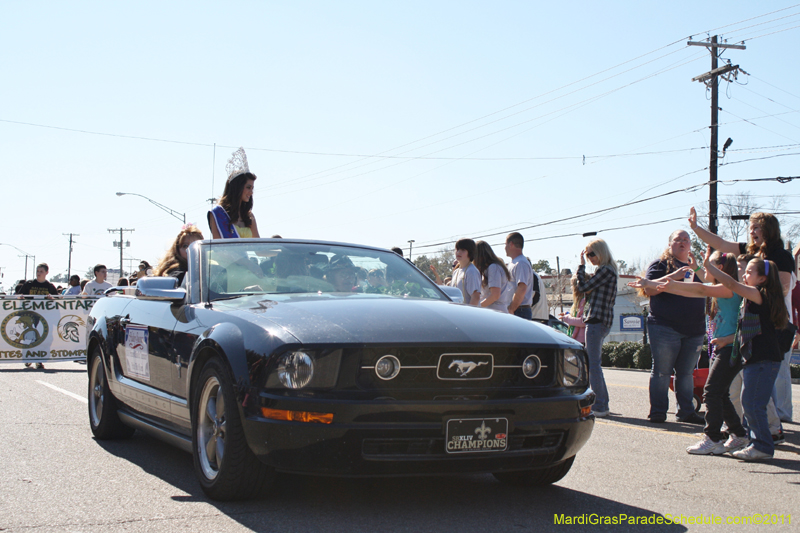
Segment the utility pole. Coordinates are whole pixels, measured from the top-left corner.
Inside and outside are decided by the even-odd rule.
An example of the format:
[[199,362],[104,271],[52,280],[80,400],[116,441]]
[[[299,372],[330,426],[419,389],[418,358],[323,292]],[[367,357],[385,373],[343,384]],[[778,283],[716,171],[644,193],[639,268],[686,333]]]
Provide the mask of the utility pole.
[[409,246],[409,261],[413,260],[412,259],[413,242],[414,244],[415,240],[412,239],[413,240],[408,240]]
[[561,282],[561,278],[560,259],[558,255],[556,259],[557,261],[557,266],[558,280],[557,285],[559,289],[559,293],[560,309],[563,315],[563,289]]
[[[123,232],[132,232],[136,229],[130,229],[118,228],[116,229],[108,229],[109,232],[112,233],[119,231],[120,238],[119,243],[115,242],[114,245],[119,247],[120,257],[120,277],[122,277],[123,273]],[[128,240],[127,245],[129,248],[130,244]]]
[[707,47],[711,55],[711,70],[691,80],[702,82],[711,90],[711,137],[709,175],[709,232],[717,234],[717,174],[718,152],[718,78],[721,77],[729,82],[736,78],[740,66],[728,64],[718,68],[718,57],[722,50],[730,48],[742,50],[746,49],[744,45],[731,45],[718,43],[718,36],[714,35],[709,41],[696,42],[691,40],[686,45]]
[[68,270],[67,281],[69,284],[69,279],[71,275],[71,256],[73,249],[72,245],[73,243],[73,236],[80,236],[79,234],[75,234],[71,233],[68,234],[62,233],[62,235],[69,235],[70,238],[69,243],[69,247]]

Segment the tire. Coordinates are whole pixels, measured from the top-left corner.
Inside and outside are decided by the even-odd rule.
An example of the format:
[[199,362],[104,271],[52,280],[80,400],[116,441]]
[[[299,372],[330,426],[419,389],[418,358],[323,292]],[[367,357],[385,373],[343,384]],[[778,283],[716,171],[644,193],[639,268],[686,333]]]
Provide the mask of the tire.
[[209,498],[221,501],[228,501],[249,499],[259,494],[274,475],[273,470],[259,461],[248,446],[227,369],[218,358],[212,358],[205,364],[195,387],[192,402],[192,447],[195,470],[202,489]]
[[90,425],[93,435],[100,440],[121,439],[131,437],[136,430],[122,423],[117,414],[117,403],[108,386],[101,349],[95,345],[90,358],[88,392],[88,409]]
[[693,404],[695,411],[699,413],[700,410],[702,406],[702,398],[696,394],[694,395],[693,396]]
[[506,484],[517,486],[545,486],[556,482],[562,479],[569,471],[574,461],[575,455],[563,462],[553,466],[545,468],[530,470],[507,472],[501,472],[493,473],[494,477],[499,481]]

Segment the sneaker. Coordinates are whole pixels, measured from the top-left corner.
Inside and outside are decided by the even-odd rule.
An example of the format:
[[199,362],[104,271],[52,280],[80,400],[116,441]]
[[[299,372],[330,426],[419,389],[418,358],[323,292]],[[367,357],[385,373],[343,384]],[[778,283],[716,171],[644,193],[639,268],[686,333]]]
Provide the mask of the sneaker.
[[41,363],[37,363],[36,365],[36,369],[44,370],[45,368],[43,364]]
[[665,423],[666,421],[666,415],[660,414],[649,414],[648,417],[651,423]]
[[610,412],[609,408],[605,410],[594,410],[592,411],[595,417],[606,417]]
[[722,441],[714,441],[709,436],[704,434],[702,439],[695,444],[686,448],[687,453],[699,455],[722,455],[727,451]]
[[747,437],[741,437],[731,434],[728,438],[724,444],[724,447],[727,452],[732,452],[740,450],[744,448],[748,445],[750,441]]
[[26,368],[31,368],[32,364],[30,363],[26,363],[24,364]]
[[785,443],[785,437],[784,432],[780,429],[779,429],[777,434],[773,434],[772,436],[773,444],[777,445]]
[[741,450],[732,452],[731,455],[736,458],[745,461],[755,461],[765,459],[771,459],[773,456],[757,449],[752,445],[751,445]]
[[705,425],[704,417],[700,416],[696,412],[692,412],[691,414],[681,419],[678,419],[680,422],[692,424],[700,424]]

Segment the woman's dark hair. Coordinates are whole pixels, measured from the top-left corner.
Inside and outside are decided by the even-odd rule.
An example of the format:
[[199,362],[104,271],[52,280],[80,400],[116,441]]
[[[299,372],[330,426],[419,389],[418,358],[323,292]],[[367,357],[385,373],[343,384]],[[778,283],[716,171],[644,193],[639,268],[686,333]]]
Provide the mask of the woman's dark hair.
[[[774,262],[765,260],[760,258],[755,258],[750,262],[756,265],[758,274],[766,277],[766,281],[757,287],[763,298],[762,305],[765,305],[769,309],[770,317],[776,329],[781,330],[786,328],[789,321],[788,311],[785,304],[782,285],[779,276],[778,268]],[[765,274],[765,264],[769,262],[769,273]]]
[[476,244],[474,240],[470,239],[461,239],[456,242],[455,247],[456,250],[465,250],[468,254],[470,261],[474,261],[476,254]]
[[763,243],[759,246],[752,242],[748,243],[747,251],[752,254],[759,254],[763,257],[767,256],[767,251],[775,246],[784,247],[783,241],[781,237],[780,227],[778,219],[771,213],[758,212],[752,214],[749,220],[750,224],[758,224],[761,228]]
[[127,278],[123,277],[120,277],[118,281],[117,286],[129,286],[129,282]]
[[255,174],[247,172],[239,175],[227,182],[223,194],[218,203],[227,213],[232,223],[236,223],[240,218],[247,228],[252,224],[252,219],[251,215],[253,206],[253,197],[251,196],[249,201],[245,203],[241,202],[242,195],[246,184],[248,180],[256,180],[257,178]]
[[501,267],[509,281],[511,280],[510,274],[504,262],[495,255],[490,245],[486,241],[480,240],[475,243],[476,247],[476,253],[474,263],[482,276],[482,286],[488,286],[488,269],[491,264],[496,264]]

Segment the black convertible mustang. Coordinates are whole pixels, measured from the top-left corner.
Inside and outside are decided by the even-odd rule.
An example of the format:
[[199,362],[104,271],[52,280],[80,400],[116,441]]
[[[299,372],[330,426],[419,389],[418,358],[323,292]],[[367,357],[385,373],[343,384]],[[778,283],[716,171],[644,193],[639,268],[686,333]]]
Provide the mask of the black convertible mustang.
[[192,452],[201,487],[211,499],[250,498],[270,482],[276,471],[330,475],[359,476],[491,472],[502,482],[531,485],[552,483],[564,477],[593,429],[587,359],[580,344],[548,327],[510,315],[454,303],[432,282],[404,258],[383,249],[337,243],[257,239],[232,239],[192,243],[188,269],[180,284],[175,276],[140,279],[134,295],[113,295],[96,302],[88,322],[89,419],[97,439],[124,438],[138,428]]

